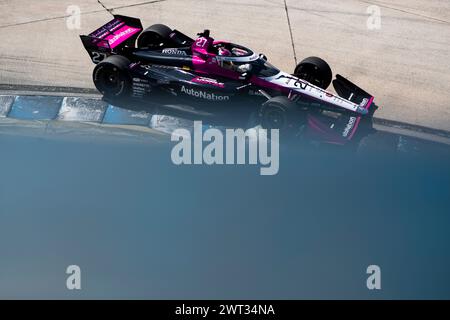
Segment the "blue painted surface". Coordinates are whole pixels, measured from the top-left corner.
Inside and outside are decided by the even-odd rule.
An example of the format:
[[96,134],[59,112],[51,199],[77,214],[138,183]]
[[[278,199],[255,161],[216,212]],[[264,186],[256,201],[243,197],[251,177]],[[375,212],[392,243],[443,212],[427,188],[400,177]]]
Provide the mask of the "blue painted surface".
[[19,119],[28,120],[51,120],[56,118],[58,114],[63,98],[62,97],[40,96],[18,96],[15,100],[8,115],[8,117]]
[[105,113],[102,123],[109,124],[135,125],[143,126],[147,126],[149,123],[151,118],[151,114],[143,111],[137,111],[129,110],[110,105],[109,105]]

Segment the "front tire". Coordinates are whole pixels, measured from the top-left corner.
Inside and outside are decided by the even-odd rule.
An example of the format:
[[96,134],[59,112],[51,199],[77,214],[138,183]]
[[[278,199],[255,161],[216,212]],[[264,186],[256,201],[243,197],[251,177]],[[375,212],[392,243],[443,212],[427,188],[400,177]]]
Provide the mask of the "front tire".
[[299,63],[295,69],[294,76],[307,81],[312,84],[317,86],[323,89],[327,89],[332,81],[332,71],[328,63],[324,60],[318,57],[308,57]]
[[109,56],[95,67],[93,74],[93,80],[96,87],[105,97],[112,98],[123,98],[129,95],[131,88],[131,78],[128,74],[128,66],[130,65],[130,61],[126,57],[118,55],[113,56]]
[[278,96],[270,99],[263,104],[260,110],[261,126],[265,129],[278,129],[283,134],[291,134],[297,131],[303,123],[304,119],[304,115],[299,105],[284,96]]

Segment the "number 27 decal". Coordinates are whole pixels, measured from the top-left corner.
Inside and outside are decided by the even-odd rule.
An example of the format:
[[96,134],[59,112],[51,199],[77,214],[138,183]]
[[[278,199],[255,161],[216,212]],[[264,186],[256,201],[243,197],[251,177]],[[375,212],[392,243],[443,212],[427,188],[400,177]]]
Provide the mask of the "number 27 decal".
[[200,38],[198,38],[196,42],[196,44],[198,47],[202,47],[202,48],[206,45],[207,41],[207,39],[202,37]]
[[106,58],[106,54],[94,51],[93,53],[92,51],[92,61],[95,63],[99,63],[105,59]]

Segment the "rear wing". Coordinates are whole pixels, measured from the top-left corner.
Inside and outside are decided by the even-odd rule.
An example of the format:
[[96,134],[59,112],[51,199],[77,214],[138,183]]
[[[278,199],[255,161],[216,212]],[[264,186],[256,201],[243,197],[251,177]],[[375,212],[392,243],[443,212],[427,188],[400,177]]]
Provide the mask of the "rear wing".
[[102,26],[88,35],[81,35],[80,37],[86,50],[94,63],[99,63],[110,54],[118,51],[125,46],[130,46],[134,47],[136,39],[143,29],[140,19],[119,15],[114,15],[114,19]]

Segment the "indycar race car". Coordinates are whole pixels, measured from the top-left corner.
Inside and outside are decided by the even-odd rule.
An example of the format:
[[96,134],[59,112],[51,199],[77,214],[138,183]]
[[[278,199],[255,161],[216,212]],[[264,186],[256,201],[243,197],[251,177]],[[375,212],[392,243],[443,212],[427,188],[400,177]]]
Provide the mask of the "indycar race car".
[[[113,20],[86,36],[81,36],[82,41],[96,67],[93,72],[93,80],[97,89],[107,98],[120,98],[129,97],[142,98],[159,92],[175,96],[216,103],[230,102],[243,97],[254,99],[262,104],[262,112],[275,123],[280,120],[280,111],[285,115],[302,107],[314,107],[354,113],[360,116],[371,114],[376,107],[373,103],[374,97],[343,77],[339,75],[332,81],[332,71],[325,61],[317,57],[309,57],[299,63],[292,74],[281,71],[269,63],[265,55],[254,53],[250,48],[224,41],[217,41],[212,38],[209,30],[202,31],[195,40],[180,32],[161,24],[156,24],[144,30],[139,19],[119,15],[115,15]],[[332,82],[337,95],[325,90]]]

